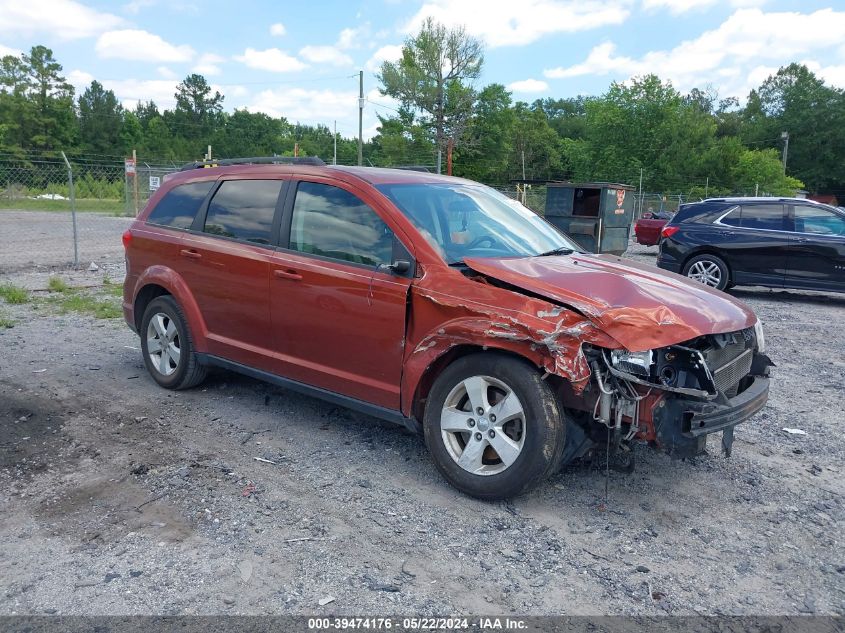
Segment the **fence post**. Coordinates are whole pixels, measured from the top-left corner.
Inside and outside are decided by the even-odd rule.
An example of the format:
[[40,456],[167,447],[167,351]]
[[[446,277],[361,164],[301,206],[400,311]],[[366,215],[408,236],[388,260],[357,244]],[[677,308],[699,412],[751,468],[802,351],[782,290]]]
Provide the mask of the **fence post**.
[[68,180],[72,219],[74,252],[74,266],[79,267],[78,240],[77,221],[75,203],[75,192],[73,178],[72,168],[66,156],[64,150],[61,153],[68,170]]

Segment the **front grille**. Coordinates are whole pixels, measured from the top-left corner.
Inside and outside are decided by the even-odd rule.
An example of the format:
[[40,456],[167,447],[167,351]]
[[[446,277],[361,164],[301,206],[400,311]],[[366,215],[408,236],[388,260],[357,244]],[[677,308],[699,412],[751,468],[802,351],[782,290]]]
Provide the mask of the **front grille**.
[[717,369],[712,370],[715,384],[718,390],[724,392],[728,398],[736,395],[740,380],[750,372],[753,358],[753,349],[745,349],[740,355]]

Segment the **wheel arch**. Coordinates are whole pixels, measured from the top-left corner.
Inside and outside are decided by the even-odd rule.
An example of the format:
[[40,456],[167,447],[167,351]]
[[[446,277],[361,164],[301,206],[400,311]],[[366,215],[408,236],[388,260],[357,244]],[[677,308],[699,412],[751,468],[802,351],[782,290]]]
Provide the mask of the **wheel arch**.
[[133,302],[133,318],[138,332],[140,332],[144,311],[151,301],[160,296],[169,295],[177,302],[185,315],[196,350],[202,352],[207,351],[207,329],[199,307],[194,297],[183,278],[174,271],[165,267],[156,266],[148,269],[141,276],[136,283]]

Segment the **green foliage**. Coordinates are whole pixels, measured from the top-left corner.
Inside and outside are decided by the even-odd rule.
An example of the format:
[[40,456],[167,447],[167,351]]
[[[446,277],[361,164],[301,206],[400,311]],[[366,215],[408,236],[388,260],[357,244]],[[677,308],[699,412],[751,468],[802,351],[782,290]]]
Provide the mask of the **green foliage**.
[[23,304],[29,302],[30,298],[29,291],[22,287],[16,286],[10,283],[0,284],[0,297],[8,303],[11,304]]
[[13,328],[16,322],[12,319],[0,313],[0,329],[8,329]]
[[115,319],[122,316],[122,309],[120,301],[112,294],[91,293],[80,290],[71,290],[45,299],[46,304],[54,307],[63,313],[75,312],[101,319]]
[[483,63],[483,45],[479,40],[467,34],[463,27],[449,29],[428,17],[415,36],[407,39],[402,49],[402,58],[397,62],[384,62],[377,77],[382,84],[381,93],[396,98],[410,112],[419,113],[422,125],[431,131],[437,147],[444,148],[447,137],[457,144],[463,139],[463,134],[472,113],[475,92],[469,83],[480,76]]
[[51,276],[48,280],[48,288],[51,292],[55,292],[62,293],[67,291],[71,288],[61,277],[55,276]]

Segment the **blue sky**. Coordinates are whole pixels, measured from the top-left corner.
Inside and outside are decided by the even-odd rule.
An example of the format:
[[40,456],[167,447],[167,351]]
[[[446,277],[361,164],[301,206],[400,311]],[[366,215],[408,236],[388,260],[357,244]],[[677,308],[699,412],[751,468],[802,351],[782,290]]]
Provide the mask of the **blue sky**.
[[172,107],[175,85],[190,72],[200,72],[225,95],[226,109],[247,108],[306,123],[335,124],[343,136],[357,136],[357,70],[365,71],[365,137],[375,133],[376,113],[389,114],[396,104],[379,94],[374,73],[382,59],[395,59],[402,43],[427,15],[451,25],[463,25],[486,44],[484,73],[477,85],[498,82],[511,88],[515,101],[603,93],[610,83],[652,71],[682,89],[712,87],[722,96],[744,96],[781,65],[794,61],[805,62],[829,83],[845,88],[845,2],[757,0],[445,0],[364,0],[297,2],[189,0],[0,0],[0,54],[16,54],[37,43],[51,47],[69,79],[80,91],[95,77],[131,108],[137,100],[153,100],[161,107]]

